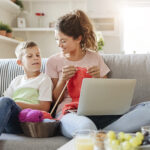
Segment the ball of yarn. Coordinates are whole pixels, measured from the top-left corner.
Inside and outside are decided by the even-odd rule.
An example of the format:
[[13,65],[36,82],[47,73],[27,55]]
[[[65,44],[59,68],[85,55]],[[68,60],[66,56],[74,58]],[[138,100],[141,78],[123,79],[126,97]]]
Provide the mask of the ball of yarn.
[[43,119],[43,121],[41,122],[47,123],[52,122],[56,122],[56,120],[47,119]]
[[53,119],[53,118],[50,113],[49,113],[45,111],[41,111],[43,114],[43,118],[46,119]]
[[43,115],[41,111],[39,110],[31,110],[33,111],[29,111],[26,116],[26,122],[42,122],[43,118]]
[[29,108],[25,109],[24,108],[21,112],[20,110],[19,117],[19,121],[22,122],[26,122],[26,116],[28,113],[29,112],[33,110]]

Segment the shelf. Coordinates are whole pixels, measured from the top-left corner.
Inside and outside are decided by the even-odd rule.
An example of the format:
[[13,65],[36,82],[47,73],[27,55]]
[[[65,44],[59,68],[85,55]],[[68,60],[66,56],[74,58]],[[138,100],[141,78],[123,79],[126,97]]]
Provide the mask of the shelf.
[[21,43],[17,40],[10,38],[0,35],[0,41],[4,41],[10,43],[18,44]]
[[101,31],[103,36],[114,37],[120,37],[120,34],[118,32],[112,31]]
[[1,9],[5,9],[10,12],[15,13],[19,13],[20,11],[20,7],[14,3],[9,0],[0,0],[0,7]]
[[38,32],[36,31],[42,32],[40,31],[44,32],[43,31],[47,32],[51,32],[52,30],[52,32],[56,30],[53,28],[13,28],[13,31],[17,32],[16,31],[22,32],[27,31],[33,32],[31,31],[35,31]]
[[24,2],[60,2],[58,1],[62,2],[63,1],[63,2],[68,1],[70,0],[22,0]]

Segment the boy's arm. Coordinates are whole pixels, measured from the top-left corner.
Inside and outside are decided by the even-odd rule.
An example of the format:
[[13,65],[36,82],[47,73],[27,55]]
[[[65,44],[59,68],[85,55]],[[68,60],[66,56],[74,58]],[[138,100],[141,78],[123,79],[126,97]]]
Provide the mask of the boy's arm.
[[16,102],[17,105],[23,109],[30,108],[32,109],[36,109],[44,111],[49,112],[51,104],[51,101],[40,101],[39,104],[30,104],[22,102]]

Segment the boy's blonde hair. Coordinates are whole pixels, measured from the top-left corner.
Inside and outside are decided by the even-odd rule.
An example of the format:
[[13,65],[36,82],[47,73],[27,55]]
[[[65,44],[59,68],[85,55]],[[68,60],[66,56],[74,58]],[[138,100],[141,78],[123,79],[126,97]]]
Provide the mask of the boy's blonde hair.
[[21,60],[22,58],[23,51],[28,48],[31,48],[35,46],[39,46],[34,42],[32,41],[28,41],[26,42],[22,42],[19,44],[18,45],[16,48],[15,53],[18,60]]

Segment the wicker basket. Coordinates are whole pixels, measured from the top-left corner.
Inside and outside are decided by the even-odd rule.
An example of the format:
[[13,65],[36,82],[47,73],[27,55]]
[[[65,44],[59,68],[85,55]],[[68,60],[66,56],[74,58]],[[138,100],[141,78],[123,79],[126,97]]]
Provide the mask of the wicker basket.
[[55,136],[57,132],[57,129],[60,123],[60,121],[55,121],[53,122],[40,122],[36,123],[30,122],[21,123],[21,126],[23,131],[26,136],[37,138],[42,138]]

